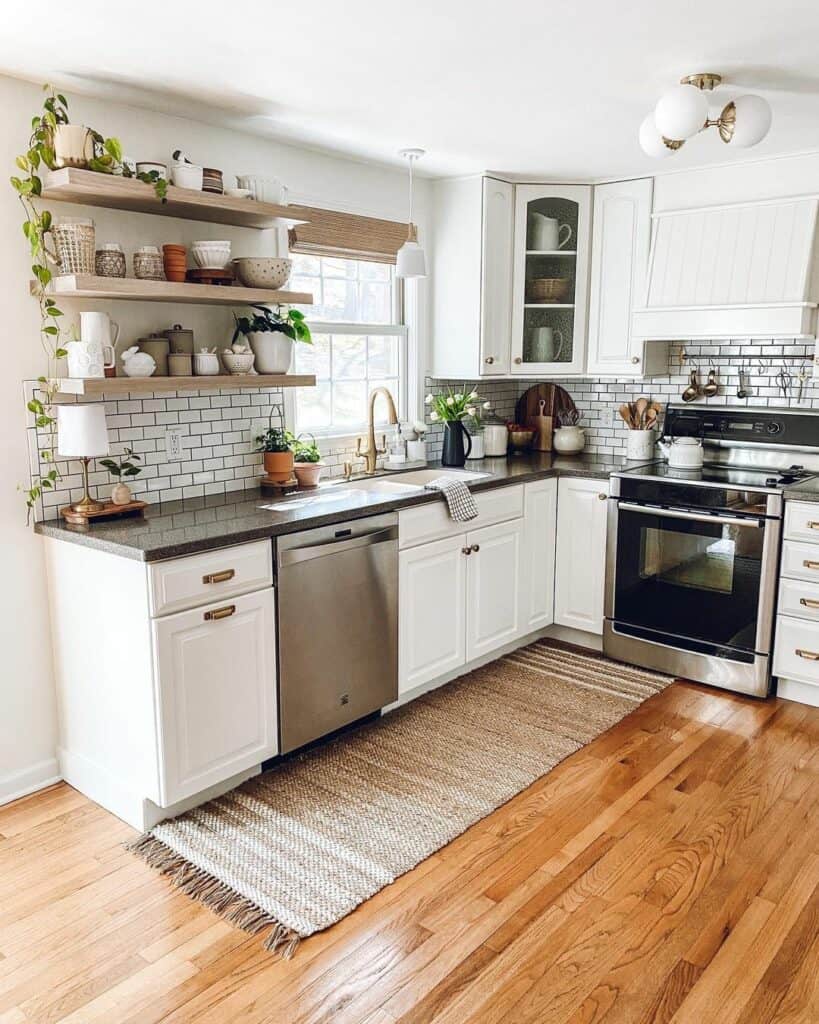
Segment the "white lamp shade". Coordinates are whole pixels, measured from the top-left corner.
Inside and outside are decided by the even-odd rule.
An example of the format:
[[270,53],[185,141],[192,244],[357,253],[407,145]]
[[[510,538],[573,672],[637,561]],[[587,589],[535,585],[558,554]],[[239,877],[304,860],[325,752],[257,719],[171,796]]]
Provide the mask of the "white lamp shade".
[[421,278],[426,277],[426,263],[424,250],[417,241],[408,240],[397,252],[396,261],[396,278]]
[[105,416],[104,404],[59,405],[57,410],[58,428],[58,455],[65,457],[90,458],[109,454],[109,440]]
[[739,97],[733,101],[735,108],[735,121],[731,144],[742,148],[754,146],[766,136],[771,126],[772,118],[771,107],[763,97],[753,94],[747,94]]
[[680,85],[664,95],[657,104],[654,113],[656,126],[660,134],[671,140],[684,140],[692,137],[701,130],[708,116],[708,102],[705,94],[694,85]]
[[674,151],[667,146],[656,126],[654,114],[650,113],[641,123],[639,131],[639,142],[641,147],[646,154],[655,158],[664,158],[672,155]]

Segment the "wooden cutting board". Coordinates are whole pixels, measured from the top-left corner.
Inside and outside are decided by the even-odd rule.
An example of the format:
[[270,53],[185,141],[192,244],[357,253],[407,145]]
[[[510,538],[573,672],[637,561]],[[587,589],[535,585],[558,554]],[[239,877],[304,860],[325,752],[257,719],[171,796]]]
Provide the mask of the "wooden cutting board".
[[552,417],[554,425],[557,426],[557,416],[564,412],[576,410],[575,404],[571,396],[565,389],[558,385],[550,383],[541,383],[531,387],[521,396],[516,405],[515,416],[516,422],[525,426],[535,425],[531,423],[538,415],[540,408],[539,403],[543,399],[545,403],[543,410],[544,415]]

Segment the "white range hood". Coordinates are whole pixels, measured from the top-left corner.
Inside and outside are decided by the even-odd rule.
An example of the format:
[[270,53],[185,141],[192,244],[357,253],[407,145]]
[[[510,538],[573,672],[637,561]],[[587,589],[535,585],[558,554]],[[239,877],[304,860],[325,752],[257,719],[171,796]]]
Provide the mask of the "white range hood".
[[652,239],[645,307],[634,309],[632,327],[634,337],[661,340],[685,340],[699,338],[815,338],[819,289],[816,254],[817,196],[799,197],[654,213]]

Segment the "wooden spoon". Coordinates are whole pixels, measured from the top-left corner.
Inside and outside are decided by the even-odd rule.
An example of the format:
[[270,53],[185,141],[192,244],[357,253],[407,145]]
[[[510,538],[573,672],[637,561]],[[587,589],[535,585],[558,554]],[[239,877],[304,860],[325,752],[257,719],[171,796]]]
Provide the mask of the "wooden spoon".
[[645,414],[649,407],[649,401],[644,397],[640,397],[635,404],[636,421],[636,429],[644,429]]
[[652,406],[650,406],[646,413],[644,423],[644,429],[652,429],[657,420],[657,410]]
[[629,405],[625,404],[621,404],[618,410],[619,414],[629,428],[632,426],[631,421],[631,416],[630,409]]

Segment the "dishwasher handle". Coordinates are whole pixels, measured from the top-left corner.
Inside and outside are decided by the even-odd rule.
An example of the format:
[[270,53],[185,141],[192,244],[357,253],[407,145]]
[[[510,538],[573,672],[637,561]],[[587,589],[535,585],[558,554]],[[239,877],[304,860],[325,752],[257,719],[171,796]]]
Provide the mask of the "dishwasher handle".
[[332,539],[316,544],[286,550],[279,554],[279,563],[282,567],[313,559],[337,554],[351,550],[375,545],[390,541],[396,541],[398,537],[398,527],[394,525],[388,527],[363,533],[353,537]]

